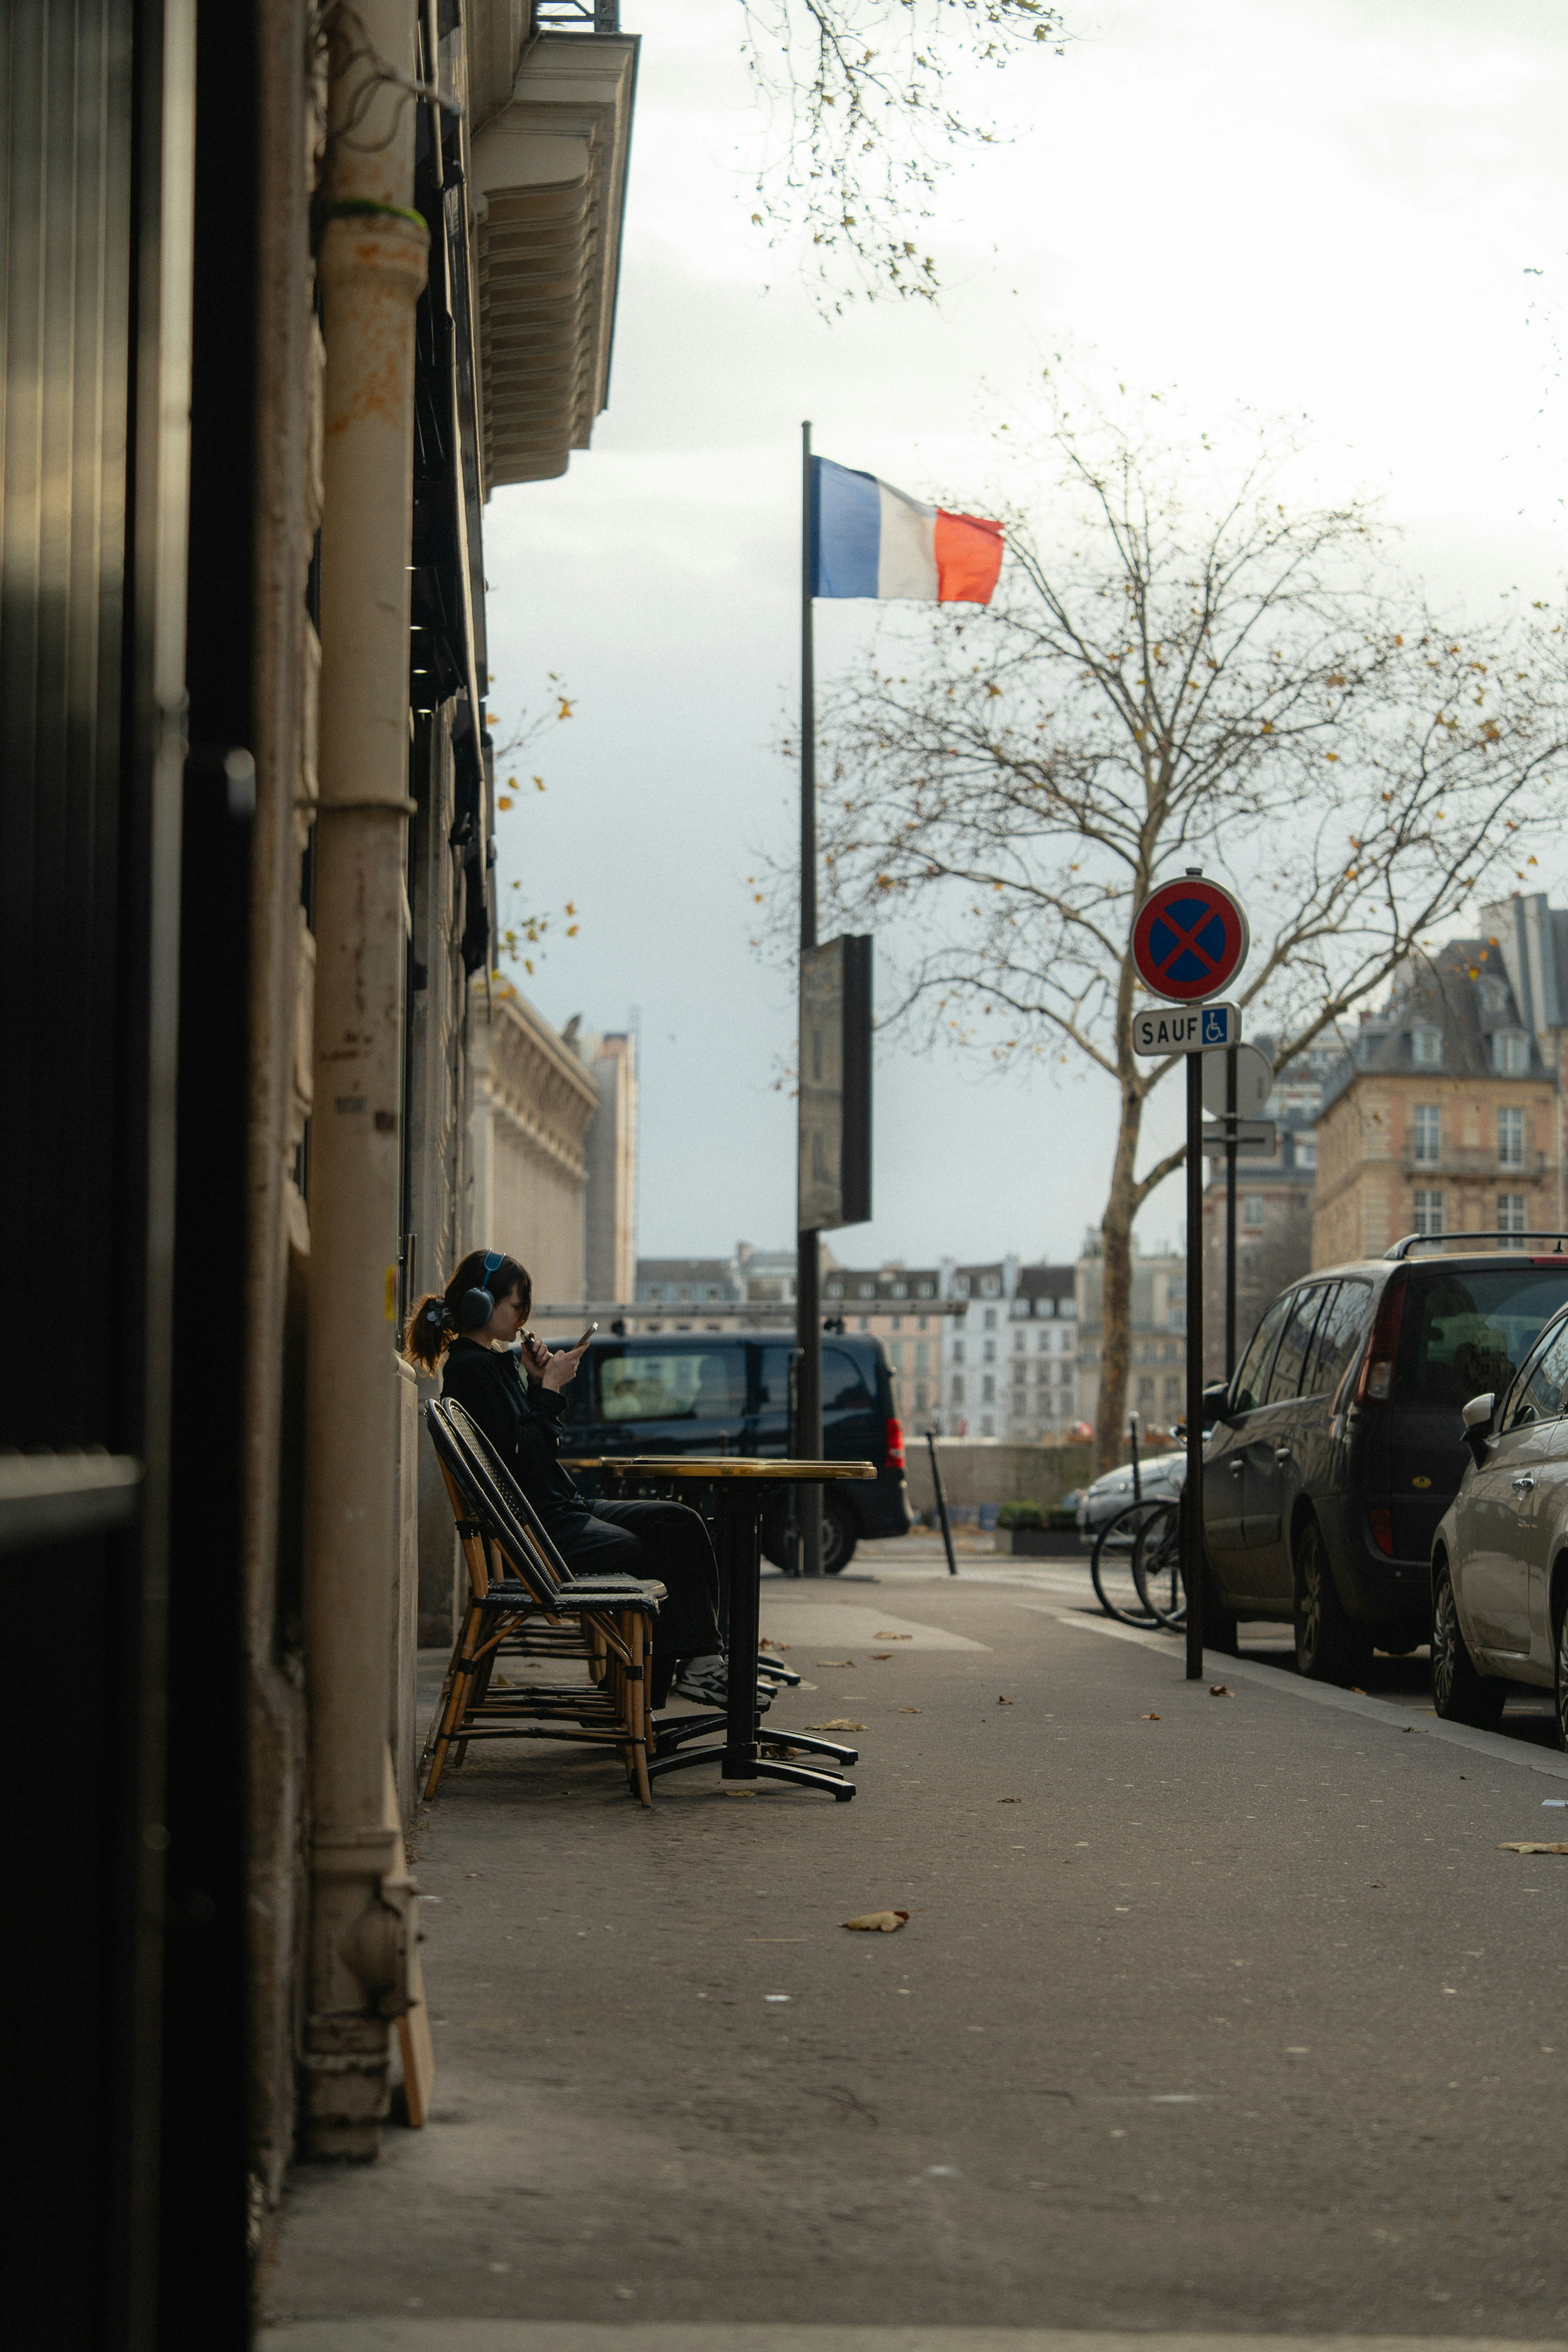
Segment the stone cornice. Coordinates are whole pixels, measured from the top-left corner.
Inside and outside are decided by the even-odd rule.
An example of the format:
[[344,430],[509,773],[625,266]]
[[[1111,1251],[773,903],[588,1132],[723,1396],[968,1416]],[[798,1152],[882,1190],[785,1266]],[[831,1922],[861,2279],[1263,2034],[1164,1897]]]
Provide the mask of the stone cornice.
[[482,982],[475,992],[472,1062],[477,1084],[489,1106],[539,1151],[579,1182],[586,1182],[585,1136],[599,1102],[597,1086],[578,1058],[530,1003],[506,984],[491,982],[491,1015],[487,1022],[482,1012]]

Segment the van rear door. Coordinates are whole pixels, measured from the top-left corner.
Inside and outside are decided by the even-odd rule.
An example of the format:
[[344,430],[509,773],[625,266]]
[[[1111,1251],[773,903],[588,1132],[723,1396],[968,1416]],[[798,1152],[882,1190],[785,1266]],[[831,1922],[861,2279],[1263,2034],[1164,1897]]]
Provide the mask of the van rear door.
[[1568,1255],[1533,1261],[1521,1254],[1516,1264],[1414,1263],[1401,1318],[1399,1346],[1386,1415],[1388,1487],[1393,1557],[1403,1561],[1426,1561],[1438,1522],[1458,1488],[1468,1457],[1462,1440],[1461,1407],[1472,1397],[1490,1390],[1501,1398],[1546,1320],[1568,1301]]

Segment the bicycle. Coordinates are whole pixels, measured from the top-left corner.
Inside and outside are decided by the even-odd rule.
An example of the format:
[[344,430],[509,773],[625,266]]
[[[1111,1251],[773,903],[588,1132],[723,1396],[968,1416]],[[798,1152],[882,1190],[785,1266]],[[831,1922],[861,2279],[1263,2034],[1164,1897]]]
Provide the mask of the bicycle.
[[1151,1516],[1134,1538],[1131,1564],[1132,1579],[1141,1601],[1155,1622],[1166,1630],[1178,1631],[1184,1629],[1186,1611],[1180,1506],[1168,1501]]
[[[1173,1554],[1178,1563],[1172,1606],[1180,1593],[1179,1567],[1178,1505],[1169,1500],[1133,1500],[1111,1517],[1097,1534],[1091,1557],[1091,1580],[1103,1611],[1115,1621],[1143,1630],[1173,1622],[1165,1608],[1164,1580],[1167,1553]],[[1143,1567],[1143,1584],[1139,1578],[1140,1565]]]

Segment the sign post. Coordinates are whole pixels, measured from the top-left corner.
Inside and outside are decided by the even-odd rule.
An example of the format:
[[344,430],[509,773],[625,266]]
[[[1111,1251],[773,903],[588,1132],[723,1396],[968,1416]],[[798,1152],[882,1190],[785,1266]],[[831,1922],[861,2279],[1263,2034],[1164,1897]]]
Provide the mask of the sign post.
[[1245,963],[1250,941],[1245,912],[1229,892],[1191,867],[1182,878],[1161,886],[1144,901],[1134,919],[1131,944],[1135,970],[1152,993],[1189,1011],[1141,1013],[1132,1018],[1133,1051],[1152,1056],[1178,1052],[1186,1055],[1186,1210],[1187,1217],[1186,1343],[1186,1471],[1183,1498],[1183,1567],[1186,1595],[1185,1667],[1187,1680],[1202,1679],[1203,1669],[1205,1566],[1203,1525],[1203,1197],[1204,1055],[1234,1050],[1241,1040],[1237,1007],[1206,1001],[1226,986]]

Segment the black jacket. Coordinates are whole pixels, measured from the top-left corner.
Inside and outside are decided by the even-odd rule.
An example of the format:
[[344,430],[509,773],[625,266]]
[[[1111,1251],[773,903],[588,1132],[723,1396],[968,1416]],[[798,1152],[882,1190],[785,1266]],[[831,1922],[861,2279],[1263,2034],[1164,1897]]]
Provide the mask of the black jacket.
[[563,1440],[563,1401],[560,1393],[528,1382],[518,1356],[458,1336],[443,1360],[442,1394],[461,1404],[494,1446],[537,1511],[547,1520],[564,1512],[588,1508],[558,1458]]

